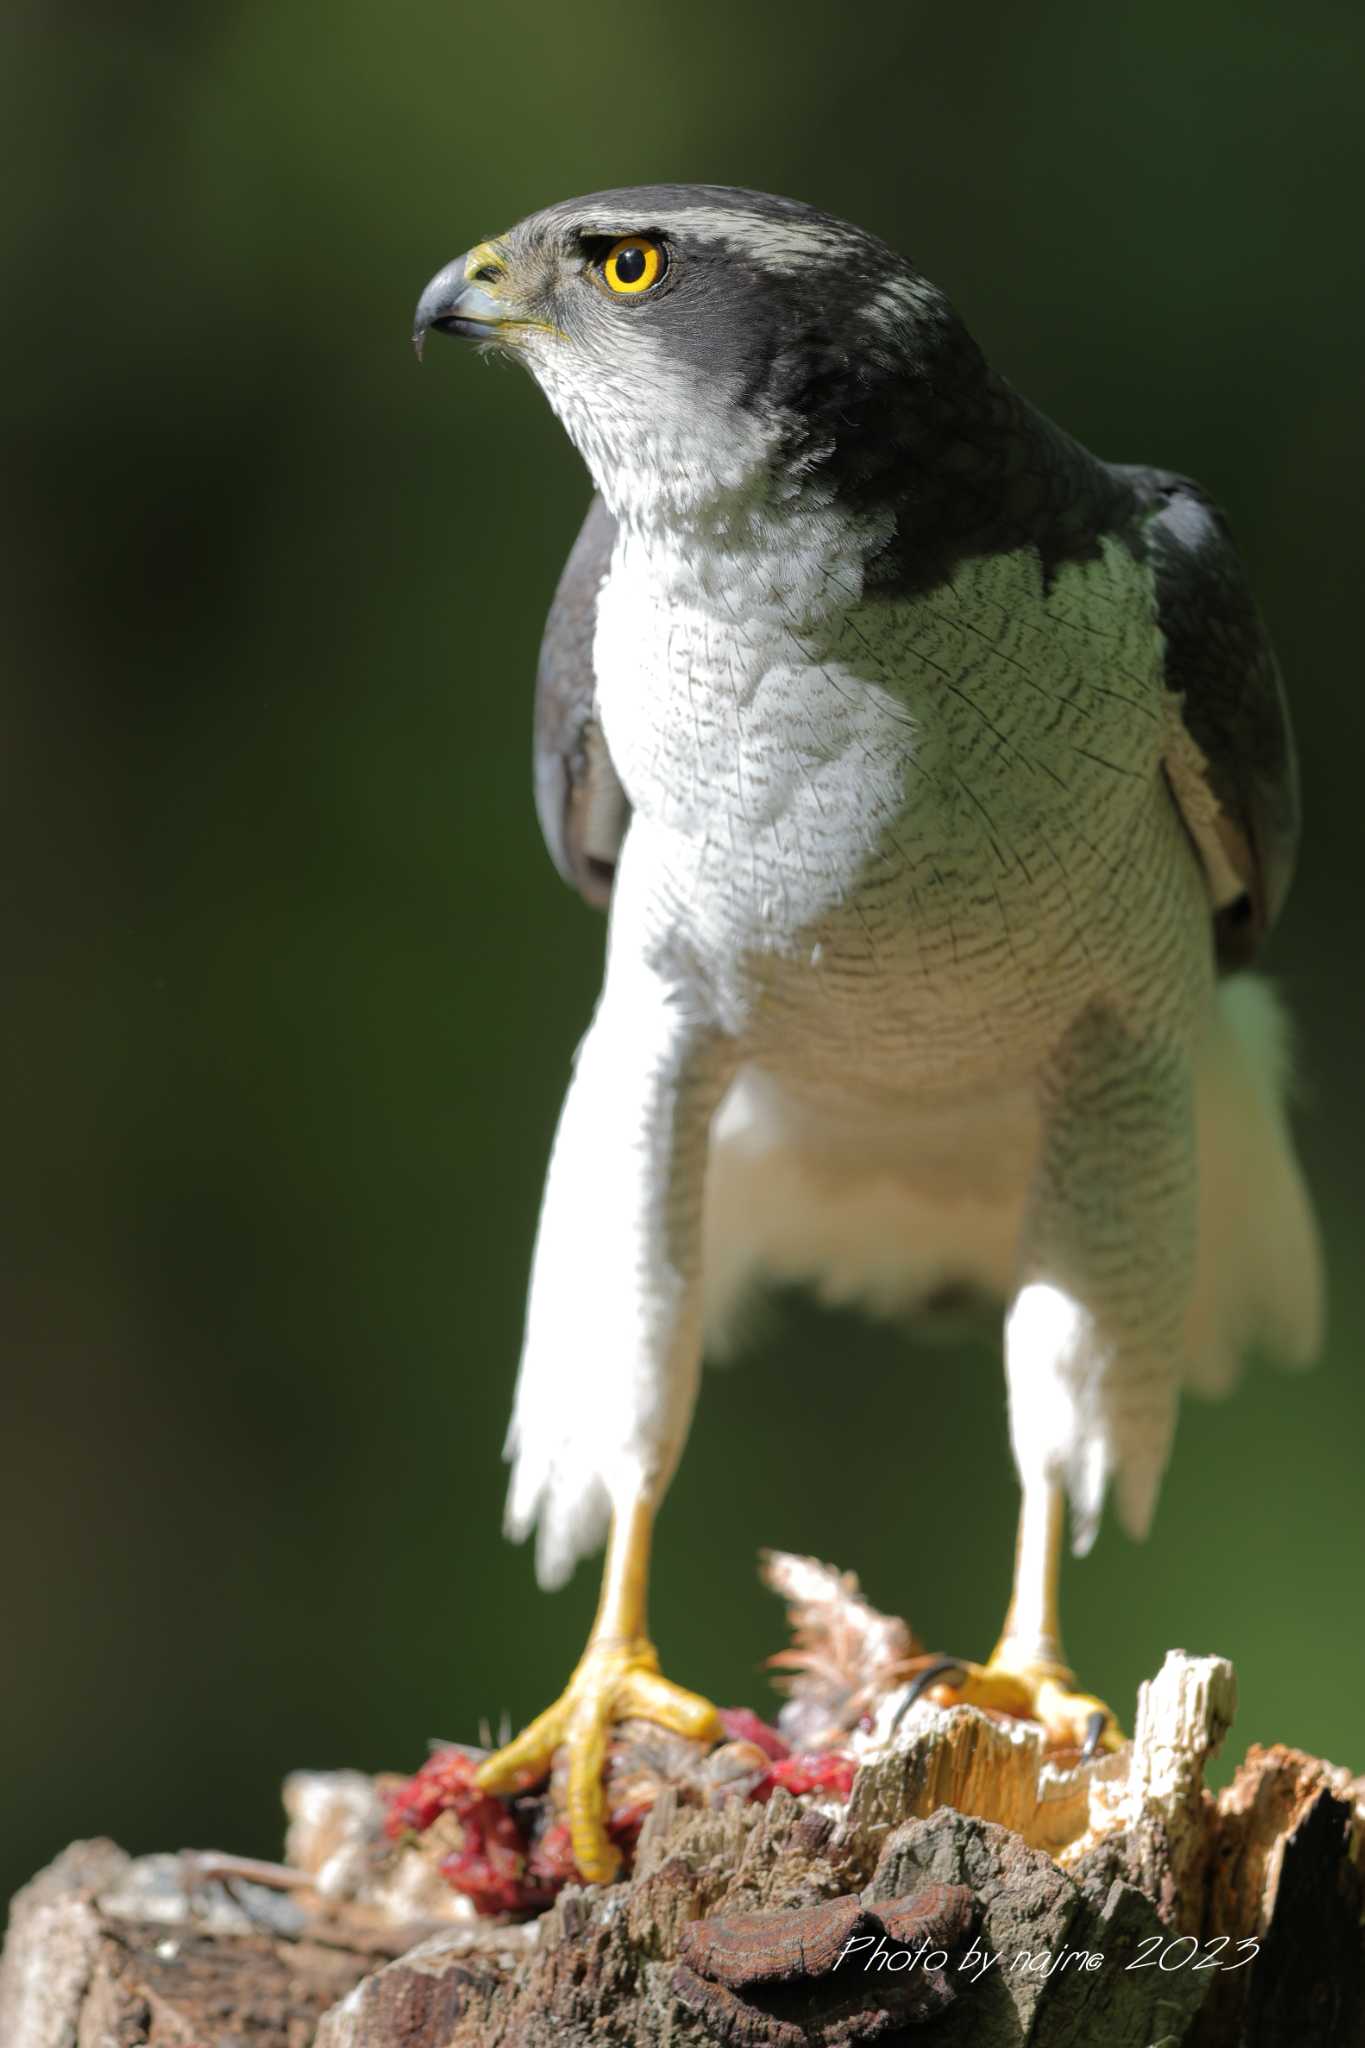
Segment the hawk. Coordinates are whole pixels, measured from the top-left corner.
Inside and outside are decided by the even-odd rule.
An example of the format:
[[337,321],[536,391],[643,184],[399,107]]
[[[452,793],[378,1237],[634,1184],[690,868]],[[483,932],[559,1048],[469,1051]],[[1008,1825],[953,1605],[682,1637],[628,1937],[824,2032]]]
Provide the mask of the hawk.
[[1200,486],[1174,473],[1102,462],[1030,406],[991,368],[941,291],[876,237],[799,203],[736,189],[679,185],[607,191],[545,209],[443,268],[421,294],[415,329],[465,337],[525,364],[586,462],[596,492],[555,597],[539,662],[535,780],[539,814],[558,869],[609,916],[605,984],[575,1061],[548,1167],[510,1441],[509,1533],[538,1532],[538,1577],[552,1587],[606,1537],[604,1585],[589,1643],[560,1700],[480,1769],[486,1790],[513,1791],[568,1746],[573,1849],[585,1878],[613,1876],[599,1777],[611,1723],[638,1714],[699,1737],[716,1729],[712,1705],[662,1676],[645,1620],[651,1525],[688,1433],[704,1348],[757,1280],[797,1281],[899,1318],[963,1287],[997,1296],[1021,1507],[1011,1603],[990,1659],[957,1665],[952,1696],[1039,1718],[1055,1746],[1118,1740],[1108,1708],[1078,1689],[1061,1645],[1056,1582],[1067,1499],[1076,1551],[1091,1547],[1108,1487],[1131,1534],[1148,1529],[1183,1383],[1222,1392],[1251,1344],[1302,1364],[1318,1344],[1320,1281],[1315,1227],[1285,1122],[1285,1027],[1268,986],[1247,971],[1285,900],[1299,820],[1294,748],[1277,666],[1221,515]]

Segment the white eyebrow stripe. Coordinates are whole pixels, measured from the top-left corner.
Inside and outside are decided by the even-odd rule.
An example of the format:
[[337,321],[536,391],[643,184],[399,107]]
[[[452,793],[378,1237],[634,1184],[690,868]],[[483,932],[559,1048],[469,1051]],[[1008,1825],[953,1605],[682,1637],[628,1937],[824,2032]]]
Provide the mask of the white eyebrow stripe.
[[629,221],[587,218],[582,224],[590,233],[619,234],[650,229],[695,234],[738,253],[751,255],[773,271],[798,269],[816,258],[834,258],[863,243],[861,236],[821,220],[786,219],[722,208],[654,208]]

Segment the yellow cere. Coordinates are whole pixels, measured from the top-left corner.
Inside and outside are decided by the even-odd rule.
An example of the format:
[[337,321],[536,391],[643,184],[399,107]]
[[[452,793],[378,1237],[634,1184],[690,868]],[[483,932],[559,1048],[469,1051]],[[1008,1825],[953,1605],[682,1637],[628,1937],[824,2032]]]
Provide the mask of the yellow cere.
[[641,236],[628,236],[617,241],[608,252],[601,265],[601,273],[608,288],[617,295],[638,295],[649,290],[663,275],[666,265],[665,253],[661,244],[652,238]]

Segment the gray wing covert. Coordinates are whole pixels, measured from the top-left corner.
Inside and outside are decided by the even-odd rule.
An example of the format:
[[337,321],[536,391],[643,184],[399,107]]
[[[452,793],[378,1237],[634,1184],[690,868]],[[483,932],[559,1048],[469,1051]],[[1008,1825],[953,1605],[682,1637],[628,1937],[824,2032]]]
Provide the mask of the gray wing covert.
[[538,662],[534,730],[534,775],[536,806],[546,844],[557,869],[593,906],[604,907],[609,899],[616,862],[629,816],[629,804],[615,772],[597,716],[593,650],[598,594],[609,565],[616,534],[615,522],[599,495],[594,497],[557,587],[547,620]]
[[1279,668],[1222,516],[1202,489],[1188,479],[1156,471],[1126,471],[1138,491],[1145,554],[1155,574],[1159,625],[1166,641],[1166,683],[1181,701],[1181,721],[1194,746],[1166,763],[1174,796],[1215,888],[1215,937],[1220,968],[1231,970],[1250,963],[1281,909],[1291,880],[1299,828],[1299,788],[1293,735]]

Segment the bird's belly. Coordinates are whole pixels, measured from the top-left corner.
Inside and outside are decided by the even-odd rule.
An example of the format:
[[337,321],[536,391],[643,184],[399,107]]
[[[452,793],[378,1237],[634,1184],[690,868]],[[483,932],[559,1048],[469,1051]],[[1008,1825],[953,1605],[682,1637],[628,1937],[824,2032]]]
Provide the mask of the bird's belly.
[[1210,924],[1202,876],[1155,763],[1145,778],[1084,762],[1055,793],[1027,789],[956,755],[948,784],[907,771],[902,799],[866,844],[866,806],[842,825],[828,784],[773,810],[766,832],[732,840],[729,830],[653,831],[658,883],[670,926],[686,940],[722,1025],[793,1092],[826,1100],[833,1086],[871,1103],[915,1094],[930,1105],[1013,1084],[1037,1068],[1077,1016],[1098,999],[1177,1011],[1199,984]]
[[724,1019],[759,1060],[795,1092],[827,1099],[832,1082],[865,1099],[916,1094],[928,1104],[1005,1085],[1033,1072],[1076,1017],[1096,999],[1178,1004],[1191,977],[1190,947],[1206,944],[1207,908],[1197,867],[1163,787],[1155,779],[1145,801],[1118,814],[1100,805],[1018,824],[980,845],[939,817],[907,813],[829,902],[805,917],[791,907],[812,885],[808,863],[771,860],[737,881],[729,862],[710,845],[690,867],[691,929]]

